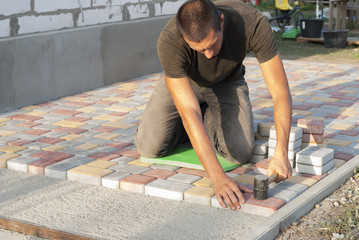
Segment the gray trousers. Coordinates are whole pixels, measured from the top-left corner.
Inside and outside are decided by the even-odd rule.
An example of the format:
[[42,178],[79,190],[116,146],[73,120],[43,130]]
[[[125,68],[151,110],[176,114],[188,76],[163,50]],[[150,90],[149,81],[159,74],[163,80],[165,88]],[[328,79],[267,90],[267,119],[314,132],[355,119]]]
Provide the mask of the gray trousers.
[[[233,163],[244,163],[248,161],[251,156],[254,145],[254,137],[253,116],[249,98],[247,85],[243,78],[230,82],[220,83],[210,87],[201,87],[191,80],[192,88],[201,106],[207,105],[208,107],[202,109],[203,119],[205,128],[208,134],[216,153]],[[156,88],[147,105],[135,136],[135,143],[140,154],[145,157],[161,157],[170,153],[174,148],[180,144],[186,134],[181,118],[176,108],[165,82],[163,74],[158,81]]]

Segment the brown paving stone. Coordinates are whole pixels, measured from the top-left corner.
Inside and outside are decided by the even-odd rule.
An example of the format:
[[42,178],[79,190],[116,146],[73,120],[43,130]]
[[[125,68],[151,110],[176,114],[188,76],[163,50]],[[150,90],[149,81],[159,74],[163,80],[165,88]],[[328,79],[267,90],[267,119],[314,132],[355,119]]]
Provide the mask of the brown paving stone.
[[134,144],[127,142],[117,141],[113,141],[109,143],[104,144],[106,145],[105,146],[117,148],[121,149],[125,148],[129,146],[131,146]]
[[54,138],[48,137],[44,137],[46,138],[43,138],[36,141],[39,142],[49,144],[54,144],[64,141],[64,139]]
[[31,128],[41,125],[42,125],[42,123],[38,123],[26,121],[21,123],[16,124],[16,126],[22,127]]
[[305,174],[301,174],[300,176],[304,177],[311,178],[315,179],[319,181],[326,177],[328,174],[329,173],[324,173],[326,174],[319,175]]
[[134,174],[125,178],[120,181],[120,189],[123,190],[127,191],[140,193],[144,193],[145,185],[157,179],[154,177],[135,174]]
[[127,112],[117,112],[109,114],[110,115],[120,117],[125,115],[129,113]]
[[98,152],[100,153],[96,153],[88,156],[90,158],[99,159],[109,161],[113,159],[117,158],[121,156],[120,154],[104,152]]
[[209,178],[209,176],[204,170],[200,170],[187,168],[181,168],[177,170],[175,170],[179,173],[194,175],[198,176],[205,177]]
[[176,173],[176,172],[168,170],[158,169],[153,169],[151,170],[146,172],[141,175],[148,176],[149,176],[161,179],[166,179],[178,173]]
[[31,155],[33,157],[38,157],[45,160],[54,161],[58,161],[56,162],[75,156],[72,154],[58,152],[46,151],[42,151]]
[[297,126],[303,129],[303,133],[319,134],[323,134],[324,130],[324,121],[320,120],[306,119],[298,119]]
[[272,159],[264,159],[255,164],[255,167],[258,168],[268,169],[269,164],[271,160]]
[[316,183],[318,182],[318,180],[313,178],[309,178],[301,176],[291,176],[290,178],[285,181],[288,182],[299,184],[302,184],[307,186],[310,187]]
[[35,129],[31,129],[23,132],[25,134],[36,135],[40,135],[50,132],[50,130]]
[[21,140],[11,141],[13,142],[8,142],[8,145],[20,146],[34,142],[35,141],[31,140],[19,139]]
[[323,143],[324,138],[323,134],[315,134],[307,133],[303,133],[302,138],[302,142],[305,143]]
[[140,158],[140,155],[137,150],[131,149],[123,149],[119,151],[116,151],[116,153],[120,154],[127,157],[138,158]]
[[347,161],[353,158],[354,156],[354,155],[346,153],[341,152],[337,152],[334,154],[334,158],[343,160]]
[[112,133],[114,131],[118,130],[118,128],[111,127],[101,126],[96,128],[95,128],[92,130],[104,133]]
[[100,100],[102,101],[95,102],[95,104],[104,105],[111,105],[116,103],[118,102],[110,101]]
[[74,116],[78,114],[81,114],[82,112],[72,110],[68,109],[57,109],[50,112],[51,113],[57,114],[61,115]]
[[41,117],[28,115],[26,114],[19,114],[9,117],[11,119],[19,120],[28,121],[32,121],[30,122],[35,121],[43,118]]
[[258,215],[267,216],[271,215],[273,213],[285,205],[285,200],[277,198],[271,197],[268,198],[264,200],[259,200],[255,199],[253,194],[247,193],[243,193],[244,197],[246,201],[246,203],[242,205],[241,211],[247,212]]
[[343,131],[338,134],[343,135],[354,136],[358,136],[359,135],[359,131],[355,131],[351,130],[353,131]]
[[82,117],[77,116],[69,118],[65,119],[68,121],[82,122],[90,120],[92,118]]
[[56,128],[52,131],[65,133],[72,134],[80,134],[89,130],[79,128],[75,128],[63,127],[59,127],[57,128]]
[[235,169],[229,172],[231,173],[240,174],[240,175],[245,174],[253,170],[249,169],[251,168],[239,167]]
[[34,174],[44,174],[45,172],[45,168],[50,165],[57,163],[58,161],[46,159],[42,159],[37,161],[36,161],[29,164],[28,167],[28,172]]

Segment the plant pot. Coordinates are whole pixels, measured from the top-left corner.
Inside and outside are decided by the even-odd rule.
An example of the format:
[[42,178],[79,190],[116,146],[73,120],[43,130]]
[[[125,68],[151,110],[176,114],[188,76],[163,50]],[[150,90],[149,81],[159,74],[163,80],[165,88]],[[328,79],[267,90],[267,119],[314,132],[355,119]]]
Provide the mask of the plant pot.
[[323,32],[324,44],[326,48],[345,48],[347,43],[347,36],[348,30],[323,30]]
[[302,37],[311,38],[320,38],[321,36],[321,31],[323,26],[324,20],[322,19],[300,19],[300,27],[302,35]]

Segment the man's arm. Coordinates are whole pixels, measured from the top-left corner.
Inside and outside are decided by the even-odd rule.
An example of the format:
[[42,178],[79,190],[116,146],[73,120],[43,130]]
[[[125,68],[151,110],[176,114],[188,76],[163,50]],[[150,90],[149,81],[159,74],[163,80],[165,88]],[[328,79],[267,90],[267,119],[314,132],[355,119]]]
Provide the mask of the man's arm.
[[230,178],[226,175],[219,162],[203,124],[201,110],[197,99],[193,91],[188,78],[173,78],[165,77],[167,86],[179,113],[182,119],[183,124],[193,147],[202,165],[208,174],[212,182],[218,200],[222,208],[226,206],[222,199],[223,198],[230,208],[234,210],[240,208],[239,200],[243,204],[245,201],[240,189],[245,191],[249,190],[238,184],[238,185]]
[[275,172],[279,175],[276,183],[290,177],[292,172],[288,158],[288,143],[291,124],[292,108],[292,101],[287,79],[280,56],[277,54],[274,58],[260,65],[267,87],[273,99],[274,115],[274,119],[276,130],[277,139],[274,157],[270,162],[268,169],[268,176]]

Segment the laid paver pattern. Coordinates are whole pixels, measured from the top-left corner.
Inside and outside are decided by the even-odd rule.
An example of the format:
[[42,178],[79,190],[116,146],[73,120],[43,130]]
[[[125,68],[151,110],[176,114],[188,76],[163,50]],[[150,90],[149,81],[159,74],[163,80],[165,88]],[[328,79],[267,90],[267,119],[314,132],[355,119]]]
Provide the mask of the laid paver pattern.
[[[140,156],[135,147],[133,137],[147,103],[154,89],[160,74],[152,74],[140,78],[118,83],[98,89],[44,103],[29,106],[13,111],[0,114],[0,168],[7,168],[17,171],[44,174],[50,177],[72,180],[164,198],[219,207],[210,179],[205,171],[158,164],[143,163],[139,160]],[[292,130],[290,147],[292,152],[290,157],[295,161],[295,153],[309,146],[325,147],[334,151],[334,165],[325,170],[330,172],[359,154],[359,66],[339,64],[296,61],[284,61],[293,100]],[[236,181],[252,189],[255,174],[266,174],[268,165],[267,157],[273,155],[276,142],[273,130],[273,103],[262,77],[258,62],[253,58],[247,58],[245,62],[256,131],[256,148],[250,163],[228,172]],[[271,184],[268,200],[256,200],[251,193],[245,193],[246,203],[241,207],[244,212],[268,216],[328,175],[328,172],[321,175],[301,174],[294,171],[295,176],[279,184]]]

